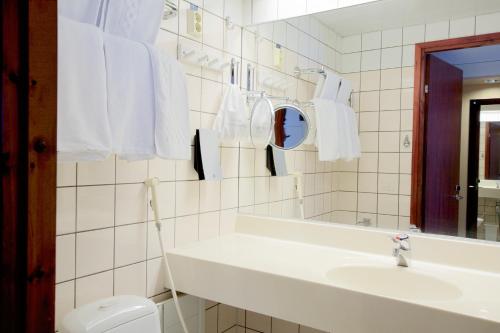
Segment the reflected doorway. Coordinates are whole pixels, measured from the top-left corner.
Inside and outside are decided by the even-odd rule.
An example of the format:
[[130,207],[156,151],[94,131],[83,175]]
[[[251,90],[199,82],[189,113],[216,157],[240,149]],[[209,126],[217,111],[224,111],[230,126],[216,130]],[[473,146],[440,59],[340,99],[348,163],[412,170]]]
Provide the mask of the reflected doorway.
[[[500,170],[498,163],[500,152],[500,141],[497,134],[500,127],[495,121],[485,121],[486,117],[491,117],[495,112],[494,105],[499,104],[495,99],[500,99],[500,34],[485,35],[424,43],[416,45],[415,92],[413,143],[411,223],[428,233],[496,240],[498,237],[486,237],[485,230],[494,224],[498,225],[500,213],[500,194],[498,207],[489,200],[484,199],[484,190],[480,190],[480,184],[492,186],[489,182]],[[495,219],[489,218],[486,224],[486,212],[492,213]],[[490,100],[483,103],[478,100]]]

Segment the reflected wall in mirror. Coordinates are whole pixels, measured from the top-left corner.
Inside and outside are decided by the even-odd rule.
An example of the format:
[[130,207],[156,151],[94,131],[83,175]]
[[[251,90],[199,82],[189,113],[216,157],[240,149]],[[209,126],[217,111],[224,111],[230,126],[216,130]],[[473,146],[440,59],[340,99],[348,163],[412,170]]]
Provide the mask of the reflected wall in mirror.
[[296,106],[286,104],[288,105],[279,105],[274,108],[274,129],[271,143],[274,147],[285,150],[290,150],[295,148],[302,144],[307,137],[309,132],[309,124],[307,115],[300,109]]
[[[336,72],[353,84],[352,106],[357,114],[362,154],[360,161],[320,162],[314,142],[314,134],[293,150],[286,150],[285,154],[289,176],[257,179],[267,175],[256,170],[261,167],[255,163],[256,181],[253,185],[255,200],[253,206],[246,202],[238,207],[241,212],[283,217],[297,217],[296,208],[299,204],[297,184],[301,178],[305,218],[347,224],[409,231],[413,222],[425,232],[483,239],[494,239],[486,236],[484,224],[478,227],[481,217],[480,209],[492,211],[490,194],[484,196],[484,186],[496,185],[496,180],[484,180],[478,174],[473,185],[469,183],[468,172],[473,165],[479,171],[479,150],[475,155],[475,164],[469,165],[469,100],[483,97],[469,94],[472,79],[478,84],[500,77],[499,39],[500,26],[494,27],[487,23],[493,17],[500,17],[500,4],[480,0],[473,11],[465,2],[443,0],[444,7],[431,8],[426,1],[413,0],[378,1],[358,6],[244,27],[242,57],[245,61],[254,65],[261,78],[270,76],[276,85],[269,86],[258,80],[256,90],[302,102],[310,102],[314,97],[319,75],[309,74],[296,77],[294,68],[324,68]],[[444,139],[430,138],[426,146],[419,146],[420,142],[415,142],[420,124],[414,122],[414,96],[423,79],[417,72],[415,50],[428,42],[446,45],[433,51],[445,52],[454,49],[461,52],[441,55],[441,60],[462,71],[461,84],[463,95],[457,91],[453,122],[449,119],[438,121],[435,129]],[[446,149],[443,153],[454,153],[454,163],[445,169],[437,171],[427,185],[430,192],[434,189],[437,198],[426,200],[423,188],[411,184],[422,169],[412,161],[424,147],[438,147],[437,142],[442,142]],[[429,87],[430,95],[435,94],[437,102],[444,100],[443,89]],[[427,217],[423,209],[416,215],[412,198],[429,208]],[[453,44],[465,40],[478,40],[473,49]],[[314,108],[304,108],[310,122],[315,123]],[[481,38],[486,33],[495,35],[486,46]],[[458,34],[455,27],[462,26],[463,19],[471,24]],[[386,13],[397,12],[402,14],[388,20]],[[442,202],[444,206],[432,206],[432,202]],[[495,84],[487,89],[499,91]],[[453,124],[453,133],[445,129]],[[430,97],[421,92],[423,100]],[[256,148],[255,156],[263,154]],[[439,212],[446,212],[447,216],[439,216]],[[442,183],[445,187],[437,189],[437,185]],[[452,137],[449,143],[443,143]],[[434,156],[446,156],[440,153]]]
[[500,105],[488,105],[481,108],[480,119],[481,126],[480,139],[480,170],[479,168],[480,179],[495,180],[500,180]]

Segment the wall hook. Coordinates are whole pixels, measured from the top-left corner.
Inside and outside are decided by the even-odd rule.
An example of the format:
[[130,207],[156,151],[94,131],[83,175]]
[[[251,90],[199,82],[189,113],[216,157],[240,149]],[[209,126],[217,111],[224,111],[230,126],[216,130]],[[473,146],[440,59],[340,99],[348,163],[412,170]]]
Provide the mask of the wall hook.
[[226,16],[225,19],[225,23],[227,31],[228,30],[233,30],[235,26],[235,25],[230,16]]
[[204,55],[199,58],[198,57],[198,62],[200,63],[207,62],[209,58],[208,55],[204,54],[206,55]]
[[407,135],[405,135],[403,143],[403,145],[405,148],[409,148],[411,144],[408,133]]

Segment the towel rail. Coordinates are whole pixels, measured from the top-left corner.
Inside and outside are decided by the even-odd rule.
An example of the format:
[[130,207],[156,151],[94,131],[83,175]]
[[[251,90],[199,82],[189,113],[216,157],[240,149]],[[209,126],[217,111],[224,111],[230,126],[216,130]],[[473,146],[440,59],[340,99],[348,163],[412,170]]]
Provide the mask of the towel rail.
[[295,76],[298,77],[299,77],[304,74],[318,74],[323,76],[326,77],[326,72],[323,66],[320,68],[303,68],[295,67],[294,72]]

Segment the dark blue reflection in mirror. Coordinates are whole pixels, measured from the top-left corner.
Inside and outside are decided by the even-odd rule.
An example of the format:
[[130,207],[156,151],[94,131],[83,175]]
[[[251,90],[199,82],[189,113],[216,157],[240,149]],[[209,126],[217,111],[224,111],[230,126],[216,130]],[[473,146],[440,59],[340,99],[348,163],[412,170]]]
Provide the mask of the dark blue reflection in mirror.
[[275,107],[274,114],[275,118],[273,136],[271,142],[274,147],[281,149],[288,150],[298,147],[307,137],[309,128],[307,116],[297,107],[292,105],[280,105]]

